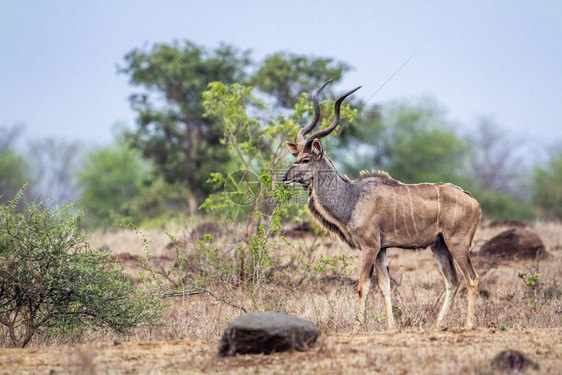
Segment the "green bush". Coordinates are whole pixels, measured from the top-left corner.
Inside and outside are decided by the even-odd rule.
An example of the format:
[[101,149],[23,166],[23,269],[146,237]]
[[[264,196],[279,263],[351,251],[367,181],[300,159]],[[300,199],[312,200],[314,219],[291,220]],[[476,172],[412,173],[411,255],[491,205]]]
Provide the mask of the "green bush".
[[[285,144],[286,140],[293,140],[301,127],[299,121],[313,110],[312,104],[304,93],[297,98],[292,116],[278,116],[272,119],[264,126],[256,115],[268,109],[266,105],[254,96],[252,87],[235,84],[228,86],[220,82],[212,82],[203,94],[203,105],[206,111],[205,116],[215,119],[223,132],[221,141],[228,149],[235,168],[228,177],[216,172],[211,175],[211,180],[220,190],[207,198],[201,207],[209,211],[219,211],[235,219],[251,219],[250,224],[252,228],[244,240],[237,244],[237,256],[242,260],[243,266],[238,272],[248,279],[251,288],[255,288],[259,283],[265,282],[278,260],[275,255],[275,250],[287,241],[274,238],[282,229],[281,220],[297,215],[298,205],[293,205],[296,201],[291,188],[279,181],[287,169],[287,150]],[[349,123],[355,119],[356,111],[345,105],[341,113],[341,123]],[[333,101],[327,100],[321,103],[325,115],[333,112]],[[326,126],[331,120],[327,115],[318,127]]]
[[[26,347],[34,335],[66,335],[89,329],[110,329],[119,333],[126,333],[132,328],[144,325],[153,325],[157,323],[161,308],[160,299],[147,294],[132,284],[119,265],[112,261],[108,253],[90,250],[85,233],[76,226],[78,215],[71,213],[71,207],[49,208],[42,202],[20,204],[22,191],[8,205],[0,206],[0,328],[5,341],[14,346]],[[18,207],[25,207],[19,212]]]

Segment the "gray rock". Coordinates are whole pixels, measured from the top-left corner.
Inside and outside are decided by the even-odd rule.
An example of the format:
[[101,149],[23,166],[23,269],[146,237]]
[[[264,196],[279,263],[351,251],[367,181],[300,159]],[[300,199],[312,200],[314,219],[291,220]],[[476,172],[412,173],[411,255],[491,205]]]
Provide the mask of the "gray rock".
[[233,320],[223,333],[219,347],[219,356],[229,356],[241,354],[263,353],[267,354],[291,350],[303,351],[314,345],[320,333],[319,328],[309,321],[283,313],[269,312],[252,312],[240,316]]

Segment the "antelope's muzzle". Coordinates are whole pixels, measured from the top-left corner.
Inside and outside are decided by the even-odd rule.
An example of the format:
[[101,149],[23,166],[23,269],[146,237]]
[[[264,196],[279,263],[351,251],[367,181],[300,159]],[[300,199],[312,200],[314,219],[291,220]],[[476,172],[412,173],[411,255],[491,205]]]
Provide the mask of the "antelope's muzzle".
[[303,177],[303,172],[293,167],[291,167],[287,172],[284,177],[283,182],[286,184],[297,184],[305,186],[305,187],[308,186],[309,182],[305,180],[304,175]]

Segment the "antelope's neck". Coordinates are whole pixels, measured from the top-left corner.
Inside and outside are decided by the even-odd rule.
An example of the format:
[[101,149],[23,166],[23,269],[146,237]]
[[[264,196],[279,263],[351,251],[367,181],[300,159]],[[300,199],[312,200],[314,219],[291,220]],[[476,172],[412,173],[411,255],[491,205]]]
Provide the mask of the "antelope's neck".
[[310,187],[308,205],[311,212],[320,224],[328,231],[337,235],[352,247],[355,247],[351,238],[350,232],[347,228],[356,199],[353,199],[351,183],[341,178],[329,160],[327,160],[323,169],[319,171]]

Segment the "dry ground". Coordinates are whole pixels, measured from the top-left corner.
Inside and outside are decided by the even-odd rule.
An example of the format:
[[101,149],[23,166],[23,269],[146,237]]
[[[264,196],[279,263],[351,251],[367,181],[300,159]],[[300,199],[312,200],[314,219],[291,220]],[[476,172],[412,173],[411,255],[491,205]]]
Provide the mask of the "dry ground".
[[[0,349],[0,373],[267,373],[357,373],[374,372],[400,374],[492,373],[490,362],[494,355],[505,349],[519,349],[540,365],[540,373],[562,373],[562,224],[533,224],[530,228],[538,233],[551,256],[538,263],[538,271],[542,274],[536,294],[539,305],[532,309],[528,303],[535,293],[517,276],[517,272],[535,272],[537,264],[531,260],[492,259],[478,254],[480,244],[506,228],[483,226],[477,233],[473,251],[473,259],[481,277],[480,294],[476,314],[477,330],[465,331],[454,328],[444,332],[435,332],[432,326],[442,302],[443,283],[431,251],[404,251],[396,249],[389,250],[390,271],[393,279],[393,300],[398,308],[397,321],[400,331],[396,333],[385,332],[384,308],[376,287],[372,287],[367,306],[368,314],[364,330],[357,335],[351,335],[354,316],[358,258],[352,258],[347,269],[334,271],[329,268],[308,278],[298,287],[292,287],[283,279],[264,285],[251,296],[234,288],[215,289],[221,296],[252,311],[283,311],[308,319],[318,325],[323,332],[319,344],[308,352],[222,358],[217,357],[218,340],[227,323],[242,312],[206,294],[173,299],[166,313],[163,327],[139,329],[133,336],[123,337],[107,332],[92,332],[66,340],[35,340],[28,349]],[[139,268],[138,256],[143,254],[143,239],[133,231],[91,234],[92,246],[105,248],[121,259],[126,270],[136,272]],[[278,256],[288,262],[294,253],[309,247],[305,261],[317,260],[321,255],[359,255],[328,238],[324,239],[308,234],[302,238],[292,238],[293,246],[280,248]],[[157,266],[165,266],[173,260],[174,250],[163,230],[149,232],[152,256]],[[466,307],[466,289],[462,286],[448,318],[450,327],[461,327]],[[236,229],[211,228],[216,231],[217,244],[228,252],[240,234]],[[167,229],[186,243],[186,249],[190,249],[197,237],[192,228],[179,229]]]
[[490,362],[494,355],[504,349],[520,349],[541,366],[538,373],[559,374],[562,366],[562,329],[533,329],[500,331],[492,329],[478,329],[469,331],[456,330],[444,332],[422,331],[410,331],[395,333],[372,333],[353,336],[333,334],[323,336],[317,346],[307,352],[285,353],[221,358],[217,356],[218,341],[177,340],[156,342],[101,343],[28,349],[0,349],[0,374],[24,373],[77,374],[112,374],[161,373],[180,374],[203,373],[310,374],[361,374],[366,372],[389,374],[481,374],[493,373]]

